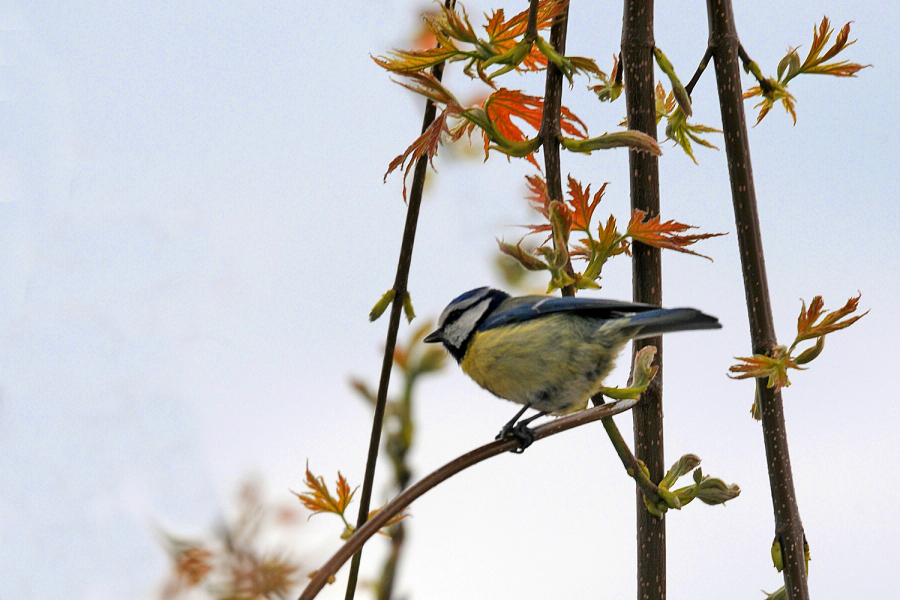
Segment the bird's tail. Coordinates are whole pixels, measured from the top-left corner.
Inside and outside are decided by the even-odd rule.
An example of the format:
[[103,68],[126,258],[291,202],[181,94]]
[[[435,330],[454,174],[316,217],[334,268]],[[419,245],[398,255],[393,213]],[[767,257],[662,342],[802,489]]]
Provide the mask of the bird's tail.
[[674,309],[656,309],[634,314],[630,319],[630,324],[639,330],[633,339],[640,339],[677,331],[708,329],[720,329],[721,325],[717,318],[706,314],[696,309],[688,308],[678,308]]

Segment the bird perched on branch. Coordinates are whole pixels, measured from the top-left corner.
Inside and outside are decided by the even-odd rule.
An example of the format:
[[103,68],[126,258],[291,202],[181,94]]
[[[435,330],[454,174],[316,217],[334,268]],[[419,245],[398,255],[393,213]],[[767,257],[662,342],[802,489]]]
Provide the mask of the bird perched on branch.
[[[439,318],[437,329],[423,339],[429,343],[442,342],[448,351],[459,363],[463,371],[482,387],[497,396],[524,406],[501,430],[496,439],[511,435],[520,441],[519,453],[533,441],[534,436],[527,424],[545,414],[562,415],[586,408],[589,399],[601,389],[603,380],[613,368],[615,360],[628,341],[676,331],[721,328],[716,318],[691,308],[666,309],[646,304],[601,299],[533,295],[515,297],[496,289],[481,287],[462,294],[448,305]],[[540,412],[526,420],[518,420],[530,408]]]

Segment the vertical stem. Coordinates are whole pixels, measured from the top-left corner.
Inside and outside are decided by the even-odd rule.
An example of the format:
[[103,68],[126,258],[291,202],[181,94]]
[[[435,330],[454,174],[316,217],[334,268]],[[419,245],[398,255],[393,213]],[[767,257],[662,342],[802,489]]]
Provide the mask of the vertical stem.
[[[549,61],[546,77],[543,114],[540,132],[545,165],[547,190],[550,200],[562,201],[561,165],[560,160],[560,124],[563,72],[553,63]],[[549,42],[559,54],[564,55],[566,42],[568,9],[568,4],[551,28]]]
[[[625,0],[621,48],[625,88],[628,127],[657,139],[654,67],[653,0]],[[633,412],[636,457],[646,465],[652,481],[659,482],[665,474],[663,435],[662,385],[662,343],[661,336],[634,342],[634,353],[647,345],[655,345],[660,369]],[[663,600],[666,596],[666,537],[665,520],[650,514],[643,503],[642,492],[637,490],[637,575],[639,600]],[[658,159],[655,155],[630,149],[629,153],[631,209],[641,209],[651,218],[660,214]],[[636,242],[633,246],[633,297],[635,301],[657,305],[662,305],[661,266],[661,250]]]
[[[560,68],[550,61],[546,73],[544,103],[541,126],[538,135],[541,140],[544,157],[546,180],[546,191],[550,201],[562,201],[562,186],[560,148],[560,126],[563,74]],[[551,28],[549,42],[560,55],[565,55],[568,18],[568,3]],[[576,290],[572,284],[561,289],[562,296],[574,296]],[[529,17],[537,12],[538,0],[531,0],[531,11]],[[570,259],[565,266],[566,272],[573,276],[574,272]]]
[[[768,355],[776,344],[764,259],[743,105],[741,77],[738,52],[739,42],[730,0],[707,0],[710,33],[709,44],[713,52],[725,142],[751,333],[753,354]],[[787,597],[793,600],[807,600],[809,596],[806,578],[804,552],[805,538],[796,499],[792,476],[781,394],[766,386],[766,378],[760,378],[757,384],[767,462],[775,519],[776,540],[780,543],[784,566],[783,572]]]
[[[393,290],[395,294],[391,309],[381,372],[374,413],[358,516],[356,526],[358,530],[367,521],[370,507],[375,468],[377,461],[394,353],[404,300],[407,293],[407,285],[427,165],[427,156],[421,156],[414,167],[413,181],[410,189],[408,209]],[[345,596],[345,600],[353,600],[355,594],[362,551],[361,547],[354,555],[351,564]],[[436,105],[429,99],[426,104],[422,128],[423,133],[436,116]],[[432,74],[440,81],[444,65],[439,64],[432,68]]]

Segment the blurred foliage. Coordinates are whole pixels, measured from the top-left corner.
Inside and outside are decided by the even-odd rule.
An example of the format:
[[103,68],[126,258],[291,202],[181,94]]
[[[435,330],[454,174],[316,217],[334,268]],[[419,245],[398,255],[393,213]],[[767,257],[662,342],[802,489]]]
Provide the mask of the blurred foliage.
[[293,539],[297,539],[296,530],[303,521],[300,508],[293,504],[267,502],[263,497],[261,485],[257,482],[245,482],[241,487],[237,500],[237,509],[234,518],[222,522],[207,534],[191,539],[163,532],[163,545],[171,559],[170,570],[157,596],[158,600],[244,600],[281,599],[297,596],[301,589],[303,564],[297,557],[299,551],[295,548],[273,543],[273,539],[289,532]]

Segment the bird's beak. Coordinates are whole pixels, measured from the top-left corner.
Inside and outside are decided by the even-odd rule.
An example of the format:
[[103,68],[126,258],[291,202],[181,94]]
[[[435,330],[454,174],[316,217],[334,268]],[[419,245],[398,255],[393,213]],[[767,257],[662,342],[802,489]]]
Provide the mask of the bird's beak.
[[426,336],[423,340],[426,343],[434,343],[443,341],[443,340],[440,328]]

